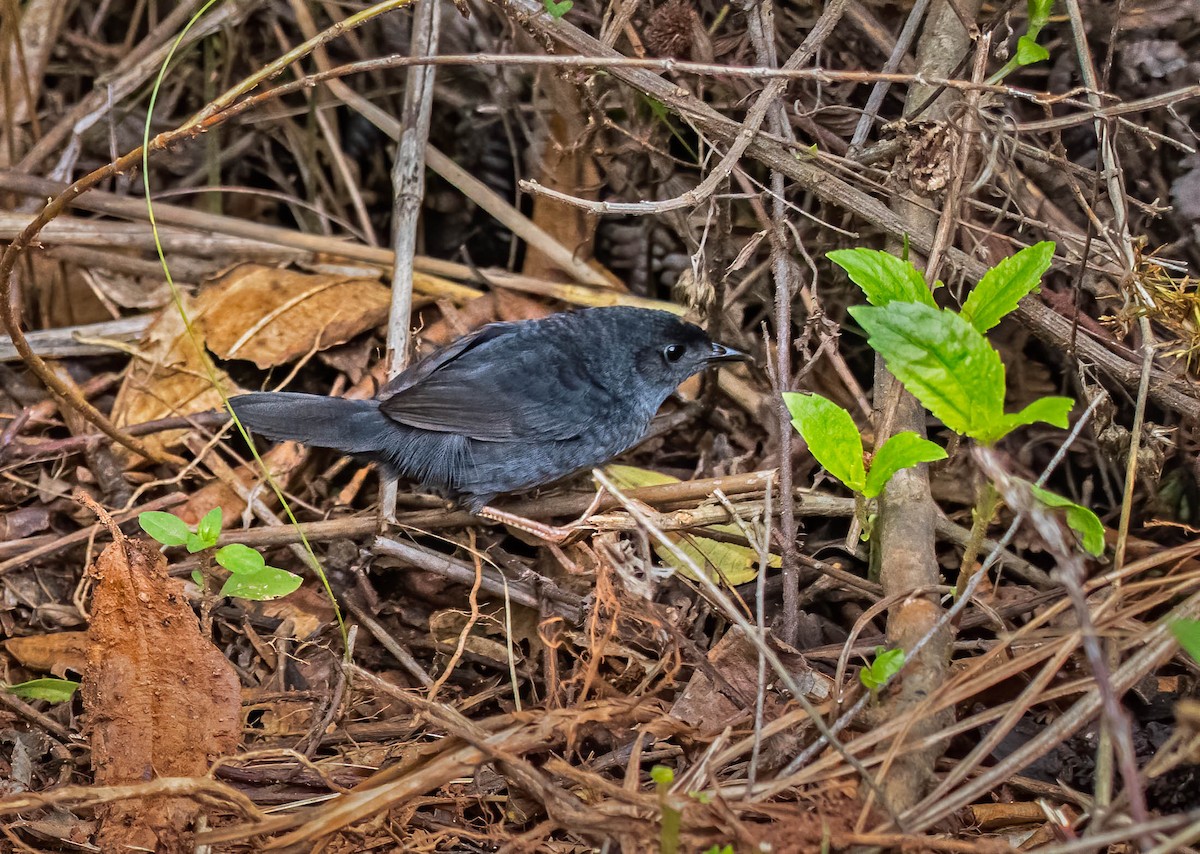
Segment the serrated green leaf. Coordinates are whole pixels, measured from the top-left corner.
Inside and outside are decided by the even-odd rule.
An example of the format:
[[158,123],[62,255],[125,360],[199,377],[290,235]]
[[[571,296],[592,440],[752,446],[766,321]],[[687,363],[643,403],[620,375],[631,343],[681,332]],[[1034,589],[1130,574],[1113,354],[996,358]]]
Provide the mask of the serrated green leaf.
[[142,511],[138,517],[139,525],[144,532],[163,545],[168,546],[185,545],[191,531],[184,521],[175,515],[160,511]]
[[222,587],[220,595],[258,601],[277,599],[290,594],[300,587],[303,580],[300,576],[278,568],[266,566],[253,571],[242,571],[231,575]]
[[1050,59],[1049,50],[1036,42],[1035,38],[1027,34],[1021,36],[1018,40],[1016,59],[1018,65],[1025,66]]
[[1042,277],[1052,262],[1055,246],[1053,242],[1045,241],[1023,249],[1014,255],[1003,260],[986,272],[969,295],[962,308],[961,315],[981,332],[986,332],[997,324],[1005,316],[1014,310],[1021,299],[1038,288]]
[[1200,664],[1200,620],[1177,619],[1171,622],[1169,626],[1171,632],[1179,643],[1183,650],[1187,652],[1196,663]]
[[947,457],[946,451],[935,443],[921,437],[909,430],[891,436],[875,454],[868,473],[863,493],[866,498],[873,498],[879,495],[893,475],[902,469],[923,463],[933,462]]
[[1012,430],[1032,423],[1043,422],[1064,429],[1069,425],[1069,414],[1075,402],[1072,398],[1056,397],[1042,398],[1028,405],[1019,412],[1005,415],[1003,419],[1004,429],[1001,435],[996,437],[998,439]]
[[875,691],[882,687],[903,667],[905,660],[905,653],[903,649],[887,649],[879,645],[875,650],[875,659],[859,671],[860,682],[871,691]]
[[210,510],[200,521],[197,527],[197,535],[210,547],[216,544],[220,534],[222,523],[222,509],[218,506]]
[[41,700],[52,702],[65,702],[72,698],[80,683],[69,680],[53,678],[40,678],[8,686],[6,690],[15,695],[26,699]]
[[1084,550],[1096,557],[1104,553],[1104,526],[1094,512],[1066,498],[1037,485],[1029,484],[1035,498],[1048,507],[1065,510],[1067,525],[1080,536]]
[[884,358],[890,371],[921,404],[953,431],[976,439],[986,444],[996,441],[996,432],[1003,429],[1003,404],[1005,392],[1005,371],[999,355],[979,331],[956,313],[922,304],[895,302],[886,307],[854,306],[848,311],[868,333],[870,346]]
[[810,393],[783,393],[784,402],[792,416],[792,424],[805,440],[814,458],[832,475],[853,491],[862,492],[866,483],[866,474],[863,459],[863,447],[859,431],[849,413],[842,407],[822,396]]
[[230,572],[236,574],[257,572],[264,568],[265,561],[261,554],[254,549],[242,544],[235,543],[224,546],[216,552],[216,562]]
[[869,303],[877,307],[883,307],[894,301],[919,303],[934,307],[935,302],[922,274],[908,261],[882,251],[862,248],[830,251],[826,257],[846,271],[852,281],[862,289]]

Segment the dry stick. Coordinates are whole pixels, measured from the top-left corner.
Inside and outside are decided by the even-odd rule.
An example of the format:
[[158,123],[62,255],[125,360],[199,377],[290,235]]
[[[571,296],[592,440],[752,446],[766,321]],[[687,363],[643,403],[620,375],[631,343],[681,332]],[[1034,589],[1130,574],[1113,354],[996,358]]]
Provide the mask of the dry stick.
[[[0,260],[0,316],[17,350],[28,367],[51,391],[70,404],[104,433],[133,452],[156,462],[183,464],[175,455],[154,453],[143,443],[119,430],[108,418],[61,381],[29,345],[20,327],[20,319],[16,314],[12,291],[15,267],[20,256],[33,242],[41,228],[65,209],[70,203],[106,178],[130,169],[142,160],[143,149],[139,147],[75,182],[48,203],[26,228],[9,244]],[[238,96],[279,71],[314,48],[384,12],[406,4],[411,0],[387,0],[338,23],[245,80],[206,107],[202,113],[182,127],[156,136],[149,144],[149,151],[158,151],[178,139],[202,133],[208,126],[207,116],[216,116]]]
[[[893,235],[907,234],[913,247],[928,252],[935,238],[930,229],[890,210],[885,204],[829,173],[815,158],[800,157],[776,140],[759,133],[750,143],[745,153],[769,167],[777,169],[826,202],[859,215],[880,230]],[[613,62],[610,75],[656,99],[694,125],[698,131],[727,143],[740,135],[744,127],[713,109],[679,86],[639,67]],[[519,24],[543,33],[579,53],[611,60],[620,56],[564,20],[549,20],[538,0],[505,0],[502,10],[518,19]],[[1025,298],[1017,307],[1016,318],[1031,328],[1038,337],[1058,348],[1070,340],[1071,322],[1037,299]],[[1110,352],[1106,345],[1089,337],[1081,337],[1076,345],[1080,357],[1095,364],[1101,371],[1128,388],[1135,388],[1141,371],[1126,360]],[[1165,376],[1151,384],[1151,396],[1156,402],[1175,411],[1190,415],[1200,404],[1200,394],[1186,383],[1174,383]],[[946,252],[946,261],[955,273],[976,281],[986,272],[986,265],[955,247]],[[905,75],[904,79],[943,84],[932,76]],[[946,88],[971,89],[971,84],[957,81]],[[1011,87],[1004,92],[1016,94]]]
[[[912,7],[890,55],[883,68],[883,73],[892,73],[897,70],[908,53],[909,48],[925,15],[930,0],[916,0]],[[852,158],[856,156],[869,135],[871,127],[880,107],[892,84],[885,80],[878,80],[873,87],[853,135],[846,155]]]
[[[1111,795],[1112,747],[1116,747],[1132,818],[1142,824],[1147,816],[1144,792],[1140,786],[1129,721],[1115,701],[1110,703],[1111,686],[1108,681],[1107,667],[1091,628],[1090,615],[1086,609],[1080,613],[1081,626],[1085,631],[1085,651],[1105,701],[1105,711],[1096,767],[1096,798],[1101,811],[1106,808]],[[1114,220],[1113,235],[1105,228],[1100,235],[1113,244],[1125,267],[1125,281],[1132,283],[1135,301],[1149,307],[1154,306],[1154,299],[1141,285],[1136,273],[1136,256],[1130,234],[1127,199],[1122,182],[1122,171],[1115,146],[1115,131],[1109,122],[1097,118],[1094,125]],[[1118,571],[1124,561],[1137,471],[1137,458],[1153,359],[1154,340],[1149,318],[1144,315],[1139,320],[1143,352],[1143,361],[1134,415],[1114,560]],[[1087,41],[1087,34],[1078,0],[1067,0],[1066,4],[1083,81],[1087,89],[1087,98],[1094,108],[1100,107],[1100,84]],[[1075,591],[1066,579],[1075,580],[1075,567],[1069,567],[1063,580],[1075,602]],[[1142,849],[1150,848],[1148,835],[1140,838]]]
[[[406,367],[409,350],[416,240],[425,188],[425,161],[423,156],[428,140],[431,120],[435,67],[419,64],[407,72],[402,111],[402,126],[392,171],[394,226],[392,241],[394,256],[392,272],[392,294],[388,323],[386,364],[389,383]],[[415,13],[410,42],[410,53],[416,56],[430,56],[437,53],[440,12],[437,0],[424,0]],[[398,485],[397,475],[389,475],[381,479],[379,515],[381,532],[384,521],[394,522]]]
[[[696,187],[676,197],[660,201],[625,203],[586,200],[545,187],[536,181],[524,180],[517,182],[522,190],[581,207],[598,214],[649,215],[695,206],[713,195],[728,177],[755,138],[770,112],[782,108],[778,101],[790,81],[785,77],[772,77],[752,105],[730,146],[720,161]],[[806,66],[839,20],[847,0],[831,0],[817,23],[783,66],[783,71],[794,71]],[[600,50],[606,53],[613,52],[597,43]],[[774,60],[765,67],[774,66]],[[773,43],[770,48],[773,60]]]
[[[758,540],[757,546],[759,567],[755,588],[755,616],[757,629],[764,638],[767,632],[766,613],[766,576],[770,566],[770,553],[773,483],[773,479],[768,481],[764,501],[764,530]],[[757,674],[757,688],[755,700],[755,716],[753,742],[747,775],[748,792],[753,793],[756,781],[765,720],[765,698],[767,687],[766,658],[758,651]]]
[[646,531],[682,565],[687,567],[708,598],[726,618],[740,629],[765,659],[795,701],[801,706],[820,735],[819,742],[836,750],[860,775],[864,783],[874,792],[878,791],[873,777],[836,737],[835,733],[824,721],[818,710],[809,702],[780,658],[734,603],[703,569],[658,528],[637,503],[630,499],[600,470],[594,469],[592,475],[602,487],[618,500],[627,512],[636,519]]
[[[1066,589],[1079,623],[1083,646],[1101,702],[1103,714],[1112,733],[1134,822],[1145,822],[1148,816],[1144,794],[1139,784],[1137,762],[1129,716],[1123,709],[1110,677],[1109,671],[1083,589],[1087,571],[1077,549],[1068,542],[1061,524],[1025,490],[1021,489],[1004,469],[993,449],[978,449],[978,459],[1011,508],[1021,508],[1033,519],[1038,533],[1058,562],[1056,575]],[[1149,838],[1142,838],[1142,849],[1150,848]]]
[[400,665],[414,677],[422,687],[428,687],[434,681],[412,654],[405,648],[352,596],[345,596],[344,600],[346,607],[363,626],[373,635],[383,648],[390,652]]
[[[788,254],[784,176],[777,170],[771,170],[771,181],[773,221],[770,232],[773,277],[775,281],[775,317],[776,331],[775,400],[777,437],[779,444],[779,479],[780,487],[779,526],[783,587],[783,612],[780,633],[786,644],[795,645],[799,626],[799,573],[796,543],[797,528],[792,480],[791,455],[793,431],[790,414],[781,394],[791,389],[792,299],[796,289],[796,269]],[[775,35],[770,4],[753,3],[748,0],[740,5],[746,16],[759,65],[776,66]],[[846,0],[834,0],[824,10],[821,17],[788,61],[787,67],[799,67],[808,63],[836,26],[846,5]],[[764,104],[765,117],[772,132],[790,142],[795,140],[781,98],[786,86],[772,84],[765,88],[754,108]],[[747,116],[746,141],[754,131]]]
[[[935,529],[937,510],[930,491],[927,465],[897,471],[879,498],[878,522],[872,539],[871,562],[887,595],[904,597],[887,612],[886,633],[890,645],[902,649],[914,666],[896,691],[886,696],[891,715],[912,715],[911,731],[919,740],[945,727],[953,718],[953,709],[921,717],[913,714],[946,678],[953,632],[936,597],[915,595],[915,591],[931,589],[938,584]],[[957,164],[939,217],[924,208],[912,188],[897,197],[892,208],[911,223],[933,229],[932,245],[927,247],[926,282],[935,281],[959,215],[963,176],[970,151],[970,135],[963,134],[951,155]],[[878,772],[881,787],[887,794],[886,808],[893,814],[901,813],[922,797],[946,745],[942,743],[896,756],[897,741]],[[969,46],[968,32],[945,0],[938,0],[926,19],[917,55],[918,71],[944,75]],[[925,435],[925,411],[889,372],[883,358],[876,356],[876,393],[887,390],[877,425],[877,444],[896,432],[909,430]],[[934,102],[930,118],[945,122],[953,108],[952,93],[942,93]],[[937,92],[919,84],[911,87],[906,100],[907,113]],[[986,50],[978,50],[976,79],[981,79]],[[871,806],[869,797],[859,817],[858,830],[864,824]],[[928,637],[927,648],[920,654],[913,651],[917,643]],[[979,6],[968,2],[964,14],[974,17]]]

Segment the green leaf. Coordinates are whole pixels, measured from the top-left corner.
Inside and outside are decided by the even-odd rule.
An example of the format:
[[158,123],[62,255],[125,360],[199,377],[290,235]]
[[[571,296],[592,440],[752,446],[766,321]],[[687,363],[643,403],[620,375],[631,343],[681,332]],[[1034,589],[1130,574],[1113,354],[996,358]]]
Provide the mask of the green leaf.
[[[694,563],[701,568],[712,566],[711,579],[717,582],[723,581],[732,586],[745,583],[757,577],[760,556],[756,550],[739,544],[725,542],[695,534],[667,532],[668,539]],[[623,465],[609,465],[604,470],[619,488],[627,490],[680,482],[677,478],[647,469]],[[663,563],[695,581],[693,573],[687,563],[677,558],[671,550],[659,543],[654,543],[654,550]],[[733,524],[717,524],[703,529],[741,536],[742,530]],[[781,558],[773,553],[769,558],[769,566],[781,567]]]
[[1031,30],[1036,29],[1040,30],[1048,23],[1051,12],[1053,8],[1054,0],[1028,0],[1027,5],[1027,13],[1029,20],[1029,26]]
[[53,678],[40,678],[8,686],[6,690],[13,694],[26,699],[43,700],[54,702],[64,702],[70,700],[81,683],[69,680]]
[[224,546],[216,552],[216,562],[230,572],[236,574],[257,572],[264,568],[265,560],[259,552],[243,544],[234,543]]
[[986,332],[997,324],[1005,316],[1014,310],[1021,299],[1038,288],[1042,277],[1052,262],[1055,246],[1053,242],[1045,241],[1022,250],[1016,254],[999,262],[996,266],[987,271],[969,295],[962,308],[961,315],[981,332]]
[[1006,414],[1003,418],[1004,429],[1002,435],[1006,434],[1017,427],[1039,422],[1049,423],[1053,426],[1065,429],[1069,423],[1069,414],[1074,405],[1075,401],[1070,398],[1056,396],[1042,398],[1028,405],[1018,413]]
[[194,570],[190,576],[191,580],[203,591],[205,587],[205,582],[203,574],[198,570]]
[[875,454],[867,477],[863,493],[866,498],[873,498],[879,495],[893,475],[902,469],[923,463],[936,461],[947,458],[946,451],[935,443],[921,437],[909,430],[891,436]]
[[989,444],[1003,435],[1003,404],[1005,392],[1005,371],[999,355],[979,331],[956,313],[922,304],[895,302],[886,307],[854,306],[849,311],[868,333],[870,346],[884,358],[890,371],[921,404],[953,431]]
[[550,16],[555,19],[560,19],[572,9],[574,4],[572,0],[561,0],[559,3],[554,0],[543,0],[545,9]]
[[667,766],[660,765],[656,765],[651,768],[650,775],[652,780],[657,786],[662,787],[671,785],[674,781],[674,774],[673,769]]
[[208,545],[204,547],[210,547],[216,544],[220,534],[222,523],[222,509],[218,506],[209,511],[200,521],[197,528],[197,535]]
[[852,281],[862,289],[869,303],[877,307],[883,307],[894,301],[919,303],[933,307],[935,303],[930,289],[926,284],[923,275],[908,261],[882,251],[862,248],[830,251],[826,257],[846,271]]
[[[723,582],[730,586],[736,586],[754,580],[757,576],[759,568],[759,555],[756,549],[735,543],[730,543],[694,534],[684,534],[673,532],[666,534],[681,552],[700,568],[712,567],[710,578],[715,582]],[[657,541],[653,547],[658,556],[664,563],[690,579],[694,574],[686,561],[679,560],[672,551]],[[706,526],[702,531],[713,531],[743,537],[743,531],[732,523]],[[769,566],[780,567],[783,563],[778,555],[770,554]]]
[[1180,645],[1196,663],[1200,663],[1200,620],[1177,619],[1171,622],[1169,626],[1170,630]]
[[186,541],[186,549],[191,554],[201,551],[209,547],[211,545],[196,533],[189,532]]
[[142,511],[138,517],[139,525],[144,532],[163,545],[168,546],[175,546],[185,544],[191,531],[183,520],[172,514],[159,511]]
[[1036,42],[1035,38],[1027,34],[1021,36],[1018,40],[1016,55],[1017,65],[1025,66],[1050,59],[1049,50]]
[[1104,526],[1094,512],[1064,497],[1031,483],[1030,488],[1035,498],[1048,507],[1066,510],[1067,525],[1081,537],[1083,548],[1092,555],[1099,556],[1104,553]]
[[873,692],[884,686],[903,667],[905,660],[905,653],[903,649],[887,649],[879,645],[875,650],[875,659],[859,671],[860,682],[868,689]]
[[863,447],[859,431],[849,413],[837,404],[819,395],[810,393],[783,393],[784,402],[792,416],[792,424],[805,440],[814,458],[831,474],[853,491],[862,492],[866,483],[866,474],[863,459]]
[[253,571],[240,571],[230,576],[222,587],[220,595],[258,601],[270,600],[289,595],[301,586],[303,580],[300,576],[278,568],[266,566]]
[[617,487],[623,490],[631,490],[646,487],[663,485],[680,482],[678,478],[651,470],[633,466],[612,464],[605,467],[605,472]]

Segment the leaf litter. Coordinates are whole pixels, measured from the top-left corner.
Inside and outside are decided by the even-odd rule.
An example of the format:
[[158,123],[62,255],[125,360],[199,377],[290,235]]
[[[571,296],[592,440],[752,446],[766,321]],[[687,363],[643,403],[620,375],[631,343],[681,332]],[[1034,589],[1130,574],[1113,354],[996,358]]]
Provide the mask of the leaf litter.
[[[228,850],[667,850],[662,816],[680,813],[678,850],[1014,850],[1051,850],[1116,827],[1115,852],[1135,838],[1120,790],[1107,828],[1091,794],[1112,779],[1095,682],[1082,654],[1077,619],[1056,594],[1020,578],[1050,578],[1055,558],[1027,526],[1008,547],[1037,573],[991,577],[957,624],[950,675],[915,712],[893,716],[887,690],[838,735],[847,751],[819,747],[811,720],[760,662],[757,647],[679,569],[682,562],[610,501],[599,505],[594,534],[553,549],[497,527],[468,535],[468,517],[402,489],[394,528],[376,537],[376,474],[359,463],[283,444],[266,454],[344,604],[353,604],[353,663],[343,663],[332,608],[313,582],[277,603],[206,598],[187,579],[203,559],[103,531],[67,497],[76,488],[109,505],[97,439],[72,428],[19,364],[0,372],[4,461],[1,625],[10,684],[47,675],[84,677],[83,697],[61,703],[15,699],[0,712],[0,758],[12,772],[0,808],[25,844]],[[193,212],[214,212],[201,153],[223,169],[220,183],[271,192],[220,194],[225,215],[325,243],[267,243],[232,257],[215,216],[170,233],[190,314],[228,389],[278,387],[370,397],[383,381],[388,262],[353,234],[390,232],[389,141],[350,107],[290,96],[285,109],[178,144],[173,161],[151,158],[155,186],[195,188]],[[1135,277],[1121,278],[1080,199],[1098,185],[1092,114],[1063,101],[1070,128],[1045,133],[1043,111],[1012,99],[990,138],[1005,141],[1006,121],[1025,122],[1012,153],[998,142],[981,180],[989,216],[964,215],[954,246],[997,261],[1023,240],[1054,239],[1106,275],[1052,272],[1039,298],[1118,357],[1129,381],[1075,373],[1070,339],[1041,340],[1005,321],[988,333],[1008,364],[1010,410],[1047,394],[1108,395],[1111,402],[1047,486],[1097,511],[1115,542],[1136,388],[1139,318],[1153,322],[1162,353],[1154,391],[1192,386],[1195,288],[1175,259],[1196,263],[1192,159],[1170,142],[1197,107],[1185,98],[1122,115],[1146,130],[1121,142],[1146,153],[1123,163],[1146,243]],[[516,175],[588,200],[653,204],[688,191],[720,160],[720,128],[676,99],[695,93],[741,122],[762,81],[735,70],[755,62],[755,33],[742,12],[702,3],[608,4],[579,1],[545,30],[541,11],[509,20],[503,7],[474,2],[472,21],[445,16],[442,53],[501,52],[514,24],[535,38],[573,38],[597,20],[599,41],[625,54],[728,65],[730,72],[691,77],[661,65],[672,89],[637,90],[629,70],[439,68],[432,140],[504,198],[517,198]],[[716,322],[745,345],[773,336],[770,223],[749,193],[790,162],[842,154],[867,95],[848,81],[793,81],[786,102],[805,146],[772,163],[747,155],[714,199],[644,219],[594,215],[543,197],[517,205],[559,247],[516,239],[435,177],[426,195],[418,265],[446,278],[417,284],[415,349],[422,353],[491,321],[539,316],[575,303],[646,299],[725,305]],[[1196,617],[1197,434],[1186,411],[1151,406],[1143,432],[1125,567],[1090,562],[1086,588],[1128,712],[1148,807],[1170,834],[1196,821],[1195,663],[1181,655],[1161,622],[1171,610]],[[719,388],[687,393],[625,464],[655,478],[629,487],[672,543],[735,586],[735,607],[754,614],[759,552],[780,560],[779,543],[761,543],[781,497],[766,489],[780,439],[768,428],[773,389],[762,371],[721,376]],[[141,340],[62,357],[86,395],[125,428],[205,412],[220,402],[165,293],[148,242],[115,219],[75,210],[70,222],[109,229],[110,240],[55,244],[16,272],[31,328],[72,329],[120,315],[149,322]],[[770,646],[827,723],[861,695],[857,673],[886,641],[888,605],[860,547],[846,537],[855,502],[796,452],[802,606],[795,643]],[[79,119],[110,109],[80,94],[113,70],[136,91],[144,80],[118,57],[163,44],[147,13],[115,4],[85,15],[31,2],[20,10],[29,86],[0,87],[0,100],[17,97],[15,157],[46,138],[64,148],[22,164],[26,178],[51,175]],[[170,509],[191,524],[221,506],[225,541],[244,541],[273,565],[305,573],[307,563],[239,439],[224,439],[199,419],[148,434],[153,447],[184,452],[188,466],[120,465],[135,497],[119,518],[132,534],[138,508]],[[836,180],[886,199],[908,169],[940,206],[957,135],[931,122],[897,159],[836,160],[818,186],[787,186],[798,242],[813,256],[858,244],[812,222],[849,226],[872,241],[874,213],[850,194],[822,196]],[[788,387],[851,403],[873,379],[839,274],[826,265],[799,294],[812,322],[789,331],[801,370]],[[1108,94],[1128,102],[1187,84],[1188,52],[1176,28],[1191,4],[1085,4],[1094,50],[1138,30]],[[865,807],[872,779],[912,745],[908,726],[952,711],[923,807],[897,825]],[[938,559],[949,588],[969,531],[975,472],[961,458],[930,470],[940,510]],[[903,10],[885,8],[882,29],[839,23],[824,45],[823,68],[875,71],[890,50],[877,33],[901,31]],[[587,510],[595,493],[586,480],[512,501],[514,510],[565,523]],[[1029,479],[1060,447],[1062,431],[1037,427],[1004,448],[1015,476]],[[384,27],[364,26],[335,50],[371,58],[394,55],[409,26],[401,15]],[[1032,89],[1078,86],[1068,52],[1011,78]],[[779,4],[775,20],[781,56],[791,52],[816,18],[808,6]],[[238,26],[299,41],[305,21],[260,8]],[[275,58],[246,44],[212,58],[238,80]],[[563,250],[629,291],[566,284]],[[177,78],[176,124],[207,99],[198,76]],[[80,142],[88,168],[112,157],[108,130]],[[779,573],[762,578],[770,621],[778,615]],[[675,782],[664,795],[649,778],[656,764],[672,768]],[[1179,210],[1152,220],[1150,204],[1174,192]],[[29,124],[25,93],[41,93],[38,129]],[[883,129],[877,140],[904,145],[904,131]],[[239,264],[272,255],[292,264]],[[67,749],[87,734],[90,755]]]

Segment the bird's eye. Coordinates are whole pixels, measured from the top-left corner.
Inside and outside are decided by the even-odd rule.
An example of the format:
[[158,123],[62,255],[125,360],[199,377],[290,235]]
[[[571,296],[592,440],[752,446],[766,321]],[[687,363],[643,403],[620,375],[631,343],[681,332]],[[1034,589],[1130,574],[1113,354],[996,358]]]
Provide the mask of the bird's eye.
[[685,347],[678,344],[672,344],[663,349],[663,355],[667,362],[672,363],[676,363],[684,355]]

